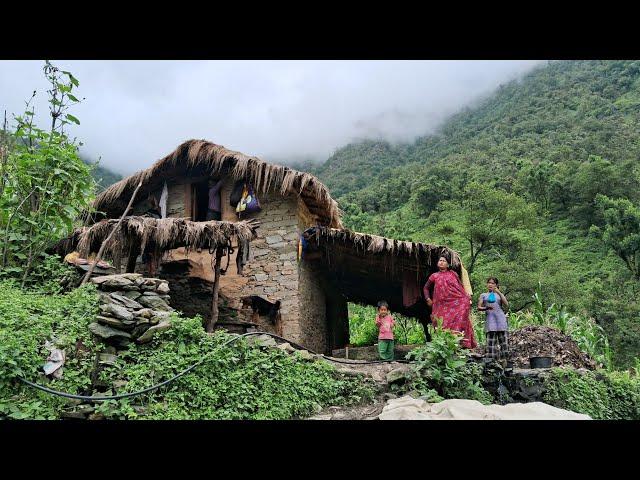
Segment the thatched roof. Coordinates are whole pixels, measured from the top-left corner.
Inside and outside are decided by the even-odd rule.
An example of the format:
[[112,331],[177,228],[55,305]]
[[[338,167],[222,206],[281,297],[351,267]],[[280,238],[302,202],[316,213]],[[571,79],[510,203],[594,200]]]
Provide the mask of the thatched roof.
[[189,140],[177,147],[175,151],[154,163],[150,168],[138,172],[114,184],[101,193],[94,202],[96,209],[106,212],[108,217],[114,217],[122,214],[131,195],[140,181],[143,185],[138,195],[140,199],[147,193],[161,186],[161,182],[169,176],[184,173],[189,169],[200,168],[209,174],[226,174],[237,180],[245,177],[260,194],[273,189],[284,195],[292,194],[300,197],[312,214],[317,216],[320,224],[338,228],[341,227],[340,213],[337,202],[332,199],[326,186],[311,174],[297,171],[287,167],[268,163],[258,158],[229,150],[219,145],[203,140]]
[[397,240],[374,235],[359,233],[344,229],[322,228],[314,228],[306,231],[305,235],[309,243],[308,252],[319,252],[318,263],[340,288],[340,292],[348,301],[374,305],[380,300],[387,300],[392,311],[419,318],[428,318],[430,311],[425,302],[421,301],[408,307],[403,304],[403,287],[408,280],[418,286],[420,292],[430,274],[436,271],[439,257],[443,255],[448,258],[452,269],[462,277],[462,264],[458,253],[445,246]]
[[[151,217],[131,216],[125,217],[105,248],[104,254],[111,258],[122,258],[129,254],[131,246],[142,251],[146,249],[161,252],[181,247],[190,250],[199,248],[213,250],[219,246],[226,246],[235,240],[245,241],[255,238],[255,223],[248,221],[233,222],[219,221],[195,222],[179,218],[156,219]],[[62,256],[76,250],[84,257],[97,252],[103,242],[117,223],[119,219],[108,219],[90,226],[75,230],[72,235],[60,241],[51,250]]]
[[314,229],[314,239],[318,245],[331,246],[342,246],[358,254],[365,256],[369,254],[379,254],[388,258],[394,257],[398,261],[402,261],[406,266],[415,265],[417,269],[421,266],[436,269],[438,258],[444,254],[450,261],[451,269],[460,272],[461,262],[459,253],[445,246],[417,242],[403,241],[375,235],[355,232],[347,229],[342,229],[319,227]]

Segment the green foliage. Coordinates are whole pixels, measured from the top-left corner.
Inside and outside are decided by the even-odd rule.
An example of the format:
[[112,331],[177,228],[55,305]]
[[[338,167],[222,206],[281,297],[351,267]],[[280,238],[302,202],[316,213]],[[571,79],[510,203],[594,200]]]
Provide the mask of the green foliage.
[[35,111],[29,100],[24,114],[15,116],[16,125],[14,131],[3,130],[1,149],[3,153],[0,165],[0,266],[5,276],[22,277],[23,286],[33,265],[38,262],[40,253],[53,242],[69,233],[80,213],[89,208],[95,191],[95,185],[91,175],[91,168],[80,159],[76,142],[68,137],[64,130],[67,125],[80,123],[76,117],[66,112],[71,106],[81,102],[71,93],[79,83],[70,72],[61,71],[46,61],[43,71],[50,84],[49,97],[49,108],[52,121],[49,129],[39,128],[34,122]]
[[640,208],[627,199],[612,199],[604,195],[598,195],[596,199],[598,206],[603,213],[605,222],[602,232],[602,237],[605,245],[611,249],[619,256],[636,279],[640,280]]
[[[319,406],[361,402],[372,399],[373,387],[362,378],[349,376],[337,372],[333,366],[323,361],[309,361],[296,354],[291,356],[278,349],[262,349],[248,344],[242,339],[225,348],[220,346],[231,337],[222,331],[209,336],[202,328],[200,318],[184,319],[176,315],[172,319],[172,328],[156,336],[151,343],[143,346],[133,345],[118,355],[116,365],[101,370],[99,379],[112,386],[108,393],[137,391],[162,381],[204,358],[204,364],[167,386],[143,396],[97,404],[96,412],[111,418],[194,419],[284,419],[312,414]],[[97,313],[97,297],[94,286],[88,285],[65,295],[52,295],[22,290],[13,284],[4,281],[0,287],[0,417],[56,419],[68,404],[66,400],[26,387],[15,379],[16,374],[58,390],[79,394],[91,394],[91,372],[94,366],[94,357],[101,347],[93,342],[88,326]],[[67,354],[62,379],[48,380],[41,371],[48,354],[44,344],[50,339]]]
[[[582,317],[593,317],[606,330],[616,366],[629,366],[640,350],[640,307],[637,292],[640,281],[624,262],[635,255],[636,206],[640,205],[640,135],[637,128],[640,118],[638,88],[640,84],[640,61],[560,61],[539,67],[520,80],[507,84],[472,109],[467,109],[449,119],[436,134],[422,137],[410,144],[390,145],[383,142],[364,141],[341,148],[316,173],[330,188],[345,212],[345,225],[355,230],[409,240],[448,245],[461,253],[466,266],[472,265],[470,276],[475,291],[484,288],[485,276],[494,275],[499,277],[514,311],[528,308],[539,281],[545,297]],[[494,198],[512,198],[527,210],[524,224],[506,227],[510,219],[499,216],[493,226],[481,203],[487,199],[489,212]],[[496,233],[498,241],[489,248],[479,246]],[[603,194],[619,203],[597,202]],[[506,216],[509,204],[497,211]],[[363,168],[366,161],[372,161],[373,168]],[[493,231],[505,225],[504,234]],[[511,209],[517,219],[520,209]],[[531,226],[531,209],[536,212]]]
[[439,215],[447,215],[451,212],[457,212],[462,215],[462,229],[460,233],[468,244],[470,249],[468,257],[470,260],[467,265],[468,272],[472,272],[480,255],[494,249],[518,248],[518,234],[521,229],[527,230],[532,228],[535,218],[535,209],[523,199],[486,183],[471,182],[463,189],[459,200],[441,202],[439,208]]
[[[350,303],[348,306],[349,310],[349,341],[351,345],[358,346],[365,346],[374,345],[378,340],[378,329],[375,322],[377,312],[375,307]],[[394,328],[394,335],[396,344],[420,344],[425,342],[424,330],[422,326],[416,319],[404,316],[396,313],[392,313],[396,324]]]
[[63,377],[51,383],[55,388],[75,394],[81,394],[90,384],[89,373],[93,366],[93,352],[95,348],[88,326],[96,314],[98,301],[94,286],[88,285],[64,295],[53,295],[23,290],[9,282],[0,282],[0,416],[12,418],[56,418],[60,410],[65,404],[65,400],[32,390],[16,380],[15,376],[20,375],[30,380],[45,384],[49,383],[41,370],[49,353],[44,346],[47,339],[66,352],[66,360]]
[[172,383],[163,391],[146,395],[142,401],[147,410],[142,418],[162,419],[284,419],[309,415],[320,405],[353,403],[372,399],[373,390],[359,378],[350,377],[337,373],[334,367],[325,362],[304,360],[296,354],[290,355],[273,348],[262,349],[252,346],[241,340],[228,347],[218,348],[220,344],[229,339],[229,335],[220,331],[209,337],[202,329],[200,319],[186,319],[174,318],[172,328],[154,340],[151,344],[140,347],[132,347],[109,372],[111,382],[117,379],[127,381],[125,391],[137,390],[167,378],[207,355],[207,361],[189,374]]
[[413,350],[407,354],[407,358],[416,362],[414,366],[415,377],[404,387],[408,389],[414,389],[424,395],[433,395],[434,390],[441,398],[463,398],[477,400],[487,405],[493,401],[492,395],[481,386],[482,367],[468,359],[468,351],[460,347],[460,340],[462,336],[447,330],[428,327],[433,339],[424,345]]
[[546,391],[544,395],[545,402],[560,408],[586,414],[595,419],[604,420],[640,420],[640,377],[632,375],[628,372],[614,372],[598,371],[581,374],[569,369],[559,369],[552,369],[552,375],[545,383]]

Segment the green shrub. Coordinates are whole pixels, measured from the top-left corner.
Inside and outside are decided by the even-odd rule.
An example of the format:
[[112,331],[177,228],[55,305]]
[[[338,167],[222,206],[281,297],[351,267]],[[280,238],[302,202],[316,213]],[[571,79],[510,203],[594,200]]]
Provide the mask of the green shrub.
[[640,419],[640,380],[637,376],[633,376],[628,372],[611,372],[603,370],[581,374],[573,370],[557,368],[552,370],[551,377],[545,382],[546,392],[544,396],[545,402],[555,406],[588,415],[595,419],[610,420],[635,420]]
[[49,353],[44,346],[47,340],[53,341],[57,347],[65,350],[66,358],[63,377],[52,382],[57,389],[76,394],[81,393],[90,385],[89,373],[92,368],[95,348],[88,326],[97,312],[98,299],[93,285],[87,285],[66,295],[49,295],[31,291],[23,291],[11,282],[0,282],[0,415],[12,418],[56,418],[58,410],[66,404],[66,400],[36,391],[18,382],[15,377],[20,375],[30,380],[44,384],[49,383],[41,370]]
[[[167,379],[204,358],[204,363],[174,382],[151,393],[123,400],[96,403],[96,411],[110,418],[191,419],[283,419],[309,415],[321,406],[353,403],[373,399],[373,385],[361,377],[346,376],[324,361],[309,361],[274,348],[262,349],[241,339],[228,346],[220,346],[232,337],[223,331],[210,336],[201,328],[201,318],[185,319],[176,314],[172,318],[172,328],[155,336],[151,343],[142,346],[131,344],[128,349],[119,352],[115,365],[101,369],[99,379],[111,386],[109,394],[138,391]],[[19,382],[15,377],[19,375],[53,389],[76,394],[91,394],[91,376],[95,356],[100,347],[93,342],[87,325],[96,317],[98,301],[94,286],[88,285],[65,295],[47,295],[36,292],[27,292],[3,281],[0,285],[0,418],[56,419],[69,404],[68,400],[38,391]],[[67,353],[62,379],[48,380],[41,371],[49,351],[44,348],[45,340],[52,340]]]
[[415,376],[404,388],[409,389],[415,389],[423,395],[432,396],[434,391],[442,398],[463,398],[477,400],[485,404],[493,402],[493,396],[481,386],[482,366],[469,360],[469,351],[464,349],[460,345],[461,336],[448,330],[434,328],[429,326],[432,340],[424,345],[413,350],[407,354],[407,358],[415,361],[414,370]]
[[[378,329],[375,324],[375,320],[377,313],[376,308],[372,306],[367,306],[350,303],[348,306],[349,310],[349,332],[350,344],[356,346],[368,346],[377,343],[378,339]],[[394,328],[394,335],[396,344],[420,344],[425,343],[425,336],[423,327],[416,319],[392,312],[396,324]]]

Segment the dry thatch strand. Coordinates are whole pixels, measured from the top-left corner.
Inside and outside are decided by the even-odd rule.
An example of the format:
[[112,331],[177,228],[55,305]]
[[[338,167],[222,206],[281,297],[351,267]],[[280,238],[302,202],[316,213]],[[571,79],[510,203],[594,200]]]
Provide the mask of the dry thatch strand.
[[365,253],[387,253],[395,256],[410,257],[423,262],[428,266],[436,264],[440,256],[444,255],[450,259],[451,269],[460,270],[461,262],[459,253],[447,247],[417,242],[401,241],[379,236],[355,232],[347,229],[339,229],[323,227],[315,228],[318,243],[322,240],[334,243],[339,242],[356,250],[361,250]]
[[[158,219],[150,217],[131,216],[125,217],[110,241],[105,247],[105,251],[110,257],[125,256],[129,254],[131,247],[139,247],[142,252],[148,247],[158,252],[184,247],[187,251],[199,248],[212,250],[220,246],[225,246],[234,241],[249,241],[255,238],[255,223],[245,221],[237,222],[215,221],[195,222],[180,218],[170,218]],[[78,229],[69,237],[60,241],[52,250],[63,256],[77,249],[83,258],[97,251],[117,223],[118,219],[109,219],[97,223],[92,226]]]
[[180,145],[175,151],[154,163],[151,167],[122,180],[109,187],[97,197],[93,207],[99,210],[114,210],[113,204],[122,198],[129,198],[136,185],[142,181],[144,189],[149,182],[177,167],[189,168],[203,165],[212,176],[227,170],[230,176],[236,180],[244,178],[252,184],[259,193],[265,193],[279,184],[281,194],[300,196],[311,212],[318,217],[321,224],[336,228],[342,228],[341,212],[336,201],[332,199],[328,190],[315,176],[286,167],[267,163],[260,159],[242,154],[204,140],[189,140]]

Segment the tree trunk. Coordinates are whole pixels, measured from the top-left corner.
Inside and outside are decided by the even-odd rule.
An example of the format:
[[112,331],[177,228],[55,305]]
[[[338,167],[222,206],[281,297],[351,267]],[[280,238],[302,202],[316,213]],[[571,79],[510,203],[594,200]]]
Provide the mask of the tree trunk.
[[214,276],[213,295],[212,304],[211,317],[206,327],[206,331],[209,333],[212,333],[218,320],[219,310],[218,305],[219,291],[219,287],[221,264],[222,258],[224,254],[224,250],[221,246],[216,249],[215,259]]

